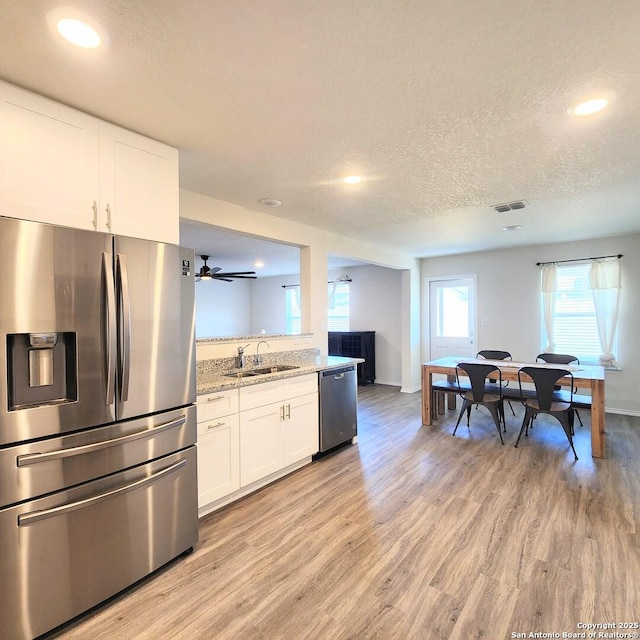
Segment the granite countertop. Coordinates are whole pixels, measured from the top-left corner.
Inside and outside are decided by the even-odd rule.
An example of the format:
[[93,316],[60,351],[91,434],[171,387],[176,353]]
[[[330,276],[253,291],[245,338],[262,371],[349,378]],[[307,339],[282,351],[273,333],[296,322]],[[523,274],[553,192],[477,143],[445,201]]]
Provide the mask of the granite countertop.
[[[334,356],[317,356],[312,360],[297,364],[295,369],[284,370],[279,372],[247,377],[234,377],[218,372],[211,372],[201,375],[197,379],[197,386],[196,391],[197,395],[201,395],[227,389],[231,389],[258,384],[276,379],[287,378],[330,369],[339,368],[346,365],[364,362],[363,358],[353,358]],[[262,367],[245,367],[245,371]],[[225,373],[232,373],[241,369],[235,369]]]
[[302,333],[300,334],[252,334],[245,336],[236,336],[204,337],[196,338],[196,343],[199,344],[234,342],[242,342],[246,340],[254,340],[254,341],[270,339],[270,340],[287,339],[297,339],[312,338],[314,333]]

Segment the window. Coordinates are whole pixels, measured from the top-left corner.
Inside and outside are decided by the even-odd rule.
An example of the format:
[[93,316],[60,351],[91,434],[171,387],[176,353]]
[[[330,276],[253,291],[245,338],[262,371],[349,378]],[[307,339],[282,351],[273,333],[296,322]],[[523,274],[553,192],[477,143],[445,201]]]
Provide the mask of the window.
[[[339,281],[329,284],[328,295],[329,306],[327,316],[327,331],[349,331],[350,298],[349,281]],[[301,333],[301,316],[299,294],[299,286],[289,286],[286,290],[286,331],[287,335],[297,334]]]
[[349,282],[343,281],[338,281],[329,284],[329,294],[328,298],[329,304],[327,322],[327,327],[328,331],[349,331],[350,309],[350,295]]
[[[599,339],[593,293],[589,285],[590,263],[572,263],[567,265],[557,264],[557,287],[552,318],[553,352],[576,355],[582,363],[597,363],[599,356],[602,352]],[[547,333],[543,323],[543,350],[548,344]]]
[[290,286],[285,289],[286,295],[286,334],[290,335],[301,334],[301,316],[299,294],[299,286]]

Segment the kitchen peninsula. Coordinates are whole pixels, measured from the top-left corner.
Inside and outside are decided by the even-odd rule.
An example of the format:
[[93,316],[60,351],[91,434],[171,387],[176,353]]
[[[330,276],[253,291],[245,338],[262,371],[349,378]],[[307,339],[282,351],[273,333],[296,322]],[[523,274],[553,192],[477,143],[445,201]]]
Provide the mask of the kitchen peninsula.
[[[304,348],[247,355],[245,367],[239,367],[238,356],[203,359],[197,361],[198,483],[198,506],[200,517],[216,510],[310,463],[319,449],[318,372],[359,364],[363,359],[319,355],[316,348]],[[243,340],[234,339],[234,349]],[[222,342],[218,338],[213,340],[201,342]],[[273,335],[267,339],[276,343]]]

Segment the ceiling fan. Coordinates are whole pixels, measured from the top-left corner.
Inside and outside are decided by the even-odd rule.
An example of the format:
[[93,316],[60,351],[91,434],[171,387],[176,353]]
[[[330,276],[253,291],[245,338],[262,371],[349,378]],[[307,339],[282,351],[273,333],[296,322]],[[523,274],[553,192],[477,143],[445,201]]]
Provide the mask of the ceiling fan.
[[196,282],[203,280],[208,280],[215,279],[230,282],[234,279],[256,279],[257,277],[254,271],[230,272],[222,272],[221,267],[214,267],[212,268],[207,265],[208,255],[200,255],[204,263],[200,270],[196,275]]

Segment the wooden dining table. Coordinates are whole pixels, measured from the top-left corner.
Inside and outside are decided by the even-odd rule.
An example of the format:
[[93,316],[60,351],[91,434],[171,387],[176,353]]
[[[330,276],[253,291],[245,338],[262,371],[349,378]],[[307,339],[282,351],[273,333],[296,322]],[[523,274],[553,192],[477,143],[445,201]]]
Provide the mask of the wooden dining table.
[[[530,366],[561,368],[570,370],[573,376],[573,387],[591,390],[591,441],[592,457],[599,458],[605,458],[605,378],[603,366],[577,365],[552,365],[541,363],[533,363],[477,359],[472,357],[448,356],[431,361],[422,365],[422,425],[432,425],[432,374],[444,374],[451,380],[455,380],[457,364],[463,362],[494,364],[500,368],[503,381],[518,381],[518,371],[521,367]],[[571,385],[571,380],[567,377],[565,381],[559,379],[558,384]]]

